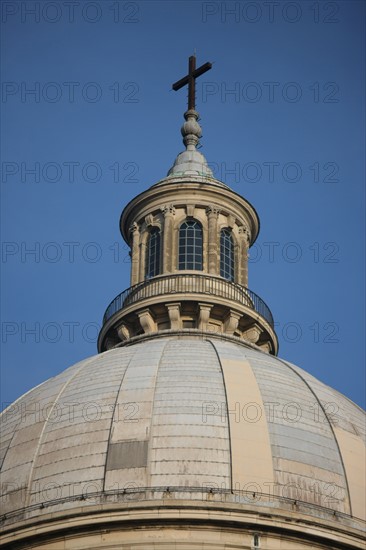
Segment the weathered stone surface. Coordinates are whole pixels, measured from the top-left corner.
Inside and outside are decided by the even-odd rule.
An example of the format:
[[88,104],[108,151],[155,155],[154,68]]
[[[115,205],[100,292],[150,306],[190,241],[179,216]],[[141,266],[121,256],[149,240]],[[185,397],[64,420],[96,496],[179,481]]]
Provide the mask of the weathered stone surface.
[[200,336],[182,332],[176,336],[142,337],[132,345],[114,349],[81,362],[29,392],[2,414],[3,445],[2,486],[2,510],[15,520],[26,509],[26,516],[39,519],[44,515],[70,513],[79,508],[103,510],[110,498],[121,510],[146,498],[146,491],[153,488],[150,498],[174,499],[231,502],[230,506],[250,508],[251,514],[270,509],[272,514],[285,513],[297,523],[297,508],[313,518],[326,517],[338,525],[345,520],[333,514],[344,513],[344,518],[361,517],[365,510],[364,451],[364,413],[346,398],[296,367],[242,343],[206,333]]

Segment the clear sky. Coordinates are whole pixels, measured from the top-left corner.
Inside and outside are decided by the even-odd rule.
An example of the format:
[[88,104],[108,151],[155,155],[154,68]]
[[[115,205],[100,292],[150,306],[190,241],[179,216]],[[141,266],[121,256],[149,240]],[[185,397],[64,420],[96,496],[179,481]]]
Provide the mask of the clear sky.
[[282,358],[295,363],[361,405],[365,406],[364,193],[365,161],[365,3],[361,1],[230,2],[144,1],[42,2],[2,1],[2,313],[1,401],[5,404],[76,362],[96,353],[96,338],[104,310],[113,297],[129,286],[129,253],[120,236],[118,226],[121,209],[136,194],[162,179],[183,147],[180,134],[187,91],[171,92],[171,84],[186,74],[189,55],[196,49],[198,63],[213,62],[213,69],[197,81],[197,104],[203,129],[202,150],[217,176],[252,203],[261,218],[261,231],[250,257],[249,286],[268,303],[276,320]]

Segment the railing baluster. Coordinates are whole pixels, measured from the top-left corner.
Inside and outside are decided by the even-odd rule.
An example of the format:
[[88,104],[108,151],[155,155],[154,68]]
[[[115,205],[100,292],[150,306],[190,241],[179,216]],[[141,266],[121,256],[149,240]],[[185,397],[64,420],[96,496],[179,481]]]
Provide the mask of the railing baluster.
[[272,314],[266,303],[257,295],[252,291],[235,283],[213,276],[193,274],[188,275],[183,274],[160,276],[159,278],[151,279],[133,286],[125,290],[117,296],[112,301],[108,306],[103,317],[103,323],[106,323],[112,316],[125,307],[146,298],[171,293],[182,293],[213,294],[239,303],[251,308],[264,318],[273,328],[274,322]]

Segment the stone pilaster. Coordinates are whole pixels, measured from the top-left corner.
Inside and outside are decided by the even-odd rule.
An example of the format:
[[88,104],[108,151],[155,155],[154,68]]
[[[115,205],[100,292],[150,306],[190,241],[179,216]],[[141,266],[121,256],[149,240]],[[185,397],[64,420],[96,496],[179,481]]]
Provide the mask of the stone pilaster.
[[250,241],[250,236],[249,232],[247,228],[243,226],[239,228],[239,256],[238,283],[245,287],[248,287],[248,252]]
[[173,267],[173,224],[175,212],[175,207],[172,204],[168,205],[164,205],[161,209],[164,215],[163,245],[163,274],[170,273],[174,270]]
[[139,247],[139,239],[140,237],[138,224],[134,222],[130,228],[130,233],[132,237],[131,250],[131,287],[139,282],[139,265],[141,261]]
[[206,213],[208,218],[208,273],[217,275],[219,272],[219,264],[218,241],[218,218],[220,211],[219,209],[213,206],[211,206],[206,209]]

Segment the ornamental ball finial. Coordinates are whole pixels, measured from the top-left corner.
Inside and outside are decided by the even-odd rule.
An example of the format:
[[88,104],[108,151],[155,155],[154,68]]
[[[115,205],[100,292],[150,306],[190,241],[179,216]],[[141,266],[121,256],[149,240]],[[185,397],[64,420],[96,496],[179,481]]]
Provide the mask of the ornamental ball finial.
[[187,150],[195,150],[195,149],[199,142],[199,139],[202,135],[202,130],[198,122],[199,115],[197,111],[190,109],[184,113],[184,117],[186,121],[182,126],[181,131],[183,138],[183,142]]

